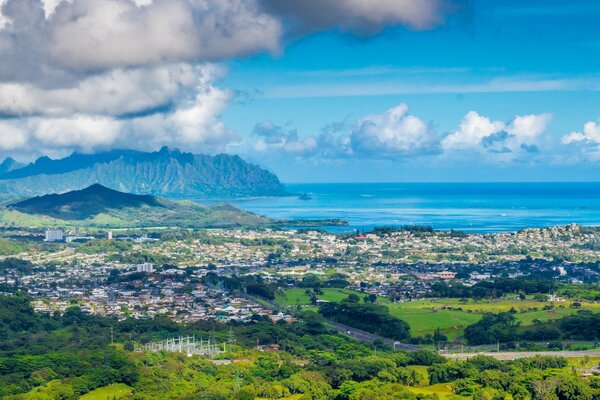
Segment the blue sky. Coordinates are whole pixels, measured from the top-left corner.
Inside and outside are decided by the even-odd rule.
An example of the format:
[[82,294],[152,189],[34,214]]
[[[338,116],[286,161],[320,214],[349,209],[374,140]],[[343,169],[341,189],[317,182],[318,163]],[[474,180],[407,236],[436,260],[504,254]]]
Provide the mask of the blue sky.
[[113,0],[104,3],[87,0],[0,0],[0,152],[24,161],[46,154],[58,158],[74,151],[93,152],[114,148],[153,150],[166,145],[197,153],[237,153],[276,172],[284,182],[467,181],[597,181],[600,147],[600,1],[427,0],[372,0],[369,4],[359,0],[209,0],[203,4],[189,0]]
[[[317,134],[325,126],[333,122],[357,119],[366,114],[378,114],[400,103],[407,103],[411,113],[428,122],[442,135],[456,130],[462,118],[472,109],[492,119],[507,122],[517,115],[551,113],[552,119],[544,133],[557,139],[573,131],[581,131],[585,122],[597,120],[600,115],[599,69],[600,65],[600,3],[592,1],[571,2],[567,5],[562,1],[472,1],[446,21],[444,26],[424,32],[398,27],[387,28],[382,34],[366,39],[336,32],[319,33],[294,42],[279,56],[264,55],[231,63],[229,73],[223,84],[253,94],[253,101],[232,106],[224,115],[224,120],[237,131],[250,134],[255,120],[268,120],[297,129],[300,135]],[[498,163],[478,158],[475,162],[437,160],[433,157],[399,157],[393,160],[378,160],[374,157],[336,161],[306,160],[299,158],[292,165],[287,158],[284,163],[275,156],[268,160],[269,166],[289,181],[312,181],[316,175],[325,180],[522,180],[596,180],[597,165],[593,162],[561,163],[557,161]],[[568,150],[556,148],[548,151],[561,153]]]

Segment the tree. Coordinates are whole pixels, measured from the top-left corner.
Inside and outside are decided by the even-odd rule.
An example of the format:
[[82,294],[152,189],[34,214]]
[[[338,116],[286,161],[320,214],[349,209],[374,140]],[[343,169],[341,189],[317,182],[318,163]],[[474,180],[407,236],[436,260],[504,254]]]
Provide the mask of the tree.
[[536,399],[543,400],[556,400],[557,398],[554,390],[557,384],[556,380],[550,379],[543,380],[539,380],[532,382],[533,389]]
[[481,320],[474,324],[468,326],[465,330],[464,336],[468,343],[472,345],[490,344],[497,342],[506,342],[515,340],[516,336],[516,330],[520,323],[512,313],[506,312],[497,314],[485,314]]
[[571,375],[562,375],[558,380],[555,391],[558,400],[587,400],[592,398],[592,392],[589,386],[579,377]]

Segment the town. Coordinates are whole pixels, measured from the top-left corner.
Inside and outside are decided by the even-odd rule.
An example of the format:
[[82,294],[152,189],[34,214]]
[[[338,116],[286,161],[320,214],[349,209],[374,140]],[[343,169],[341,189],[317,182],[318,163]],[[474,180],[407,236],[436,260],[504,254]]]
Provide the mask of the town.
[[338,235],[322,231],[255,229],[210,229],[194,231],[130,232],[65,232],[55,229],[44,231],[5,231],[3,242],[11,243],[16,236],[28,246],[1,257],[5,260],[0,277],[0,288],[20,289],[35,299],[33,306],[38,313],[63,313],[69,306],[78,305],[84,313],[119,318],[150,318],[161,315],[178,322],[206,320],[245,322],[258,314],[275,321],[294,321],[293,307],[279,307],[266,301],[275,299],[258,291],[240,290],[234,279],[251,279],[270,284],[279,292],[298,287],[314,287],[335,281],[335,287],[385,298],[392,302],[415,300],[431,295],[432,287],[441,282],[454,282],[468,287],[497,278],[542,278],[570,284],[593,283],[600,279],[600,256],[596,249],[600,241],[600,230],[571,225],[542,229],[528,229],[514,233],[480,234],[434,231],[426,227],[413,226],[396,229],[377,229],[371,232]]

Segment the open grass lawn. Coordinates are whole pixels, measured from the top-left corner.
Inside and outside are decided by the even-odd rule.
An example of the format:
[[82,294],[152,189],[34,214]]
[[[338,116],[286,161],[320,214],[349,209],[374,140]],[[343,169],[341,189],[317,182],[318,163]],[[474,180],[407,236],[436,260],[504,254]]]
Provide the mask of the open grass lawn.
[[552,320],[559,319],[566,316],[575,314],[579,310],[572,308],[556,308],[552,310],[529,311],[531,312],[520,313],[516,314],[517,319],[521,322],[521,326],[526,326],[533,325],[533,321],[537,319],[541,321],[547,321]]
[[[305,292],[307,288],[294,288],[285,290],[283,294],[277,294],[275,301],[282,306],[306,305],[310,305],[310,297]],[[333,302],[338,302],[346,298],[351,294],[356,294],[362,299],[366,294],[354,290],[333,288],[325,288],[322,295],[318,295],[317,298],[321,300],[325,300]],[[383,302],[388,303],[388,298],[378,298],[378,302]]]
[[[447,399],[452,398],[457,396],[453,393],[451,387],[449,383],[444,383],[440,384],[418,387],[407,387],[407,389],[414,393],[419,394],[423,394],[428,395],[433,394],[437,394],[440,399]],[[469,398],[461,397],[461,399],[467,400]]]
[[115,384],[99,388],[84,395],[79,398],[82,400],[104,400],[121,399],[125,399],[129,397],[132,392],[132,388],[127,385],[123,384]]
[[[482,314],[476,313],[469,313],[465,311],[441,310],[429,307],[418,308],[409,306],[407,308],[408,303],[397,303],[389,305],[391,315],[407,322],[411,328],[411,334],[414,336],[421,336],[428,333],[432,333],[439,327],[441,332],[451,340],[459,336],[463,333],[465,327],[478,321],[482,318]],[[413,302],[417,304],[422,302]]]
[[[428,333],[432,334],[439,326],[441,332],[451,340],[463,334],[465,327],[480,320],[484,313],[493,313],[506,312],[513,308],[517,311],[516,317],[521,323],[522,327],[531,326],[536,319],[543,321],[558,319],[576,313],[578,309],[570,307],[571,302],[544,302],[532,300],[523,300],[525,301],[506,299],[477,301],[470,299],[466,302],[456,299],[432,299],[390,304],[389,308],[392,315],[409,323],[412,335],[420,336]],[[592,303],[584,303],[581,308],[600,311],[600,304]],[[555,305],[552,310],[542,310],[547,305]]]

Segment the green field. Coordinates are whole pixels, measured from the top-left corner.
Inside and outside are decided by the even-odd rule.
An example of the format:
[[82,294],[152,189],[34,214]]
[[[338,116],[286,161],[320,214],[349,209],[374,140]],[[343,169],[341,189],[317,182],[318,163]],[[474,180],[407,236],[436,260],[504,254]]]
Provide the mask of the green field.
[[[444,384],[439,384],[427,386],[417,387],[405,387],[410,391],[417,394],[430,395],[435,394],[441,399],[447,399],[451,398],[456,397],[451,388],[451,384],[447,383],[442,383]],[[468,400],[468,397],[461,397],[461,399]]]
[[[310,305],[310,297],[305,292],[307,288],[295,288],[291,289],[288,289],[281,293],[276,294],[275,300],[279,305],[283,306],[306,305]],[[363,293],[349,289],[325,288],[322,295],[317,295],[317,299],[335,302],[339,302],[347,297],[351,294],[357,294],[361,299],[366,295]],[[388,298],[378,298],[378,302],[388,302]]]
[[427,334],[432,334],[437,328],[452,341],[462,334],[465,327],[481,320],[482,314],[472,312],[448,310],[444,310],[425,302],[418,301],[414,302],[396,303],[389,306],[391,315],[392,315],[407,322],[411,328],[411,334],[414,336],[421,336]]
[[[521,323],[521,327],[532,325],[534,320],[546,321],[561,318],[565,316],[575,314],[579,309],[569,307],[571,302],[545,302],[530,300],[513,300],[509,299],[491,300],[483,300],[477,301],[470,299],[466,302],[456,299],[438,299],[434,300],[423,300],[390,304],[389,308],[392,315],[409,323],[412,335],[419,336],[433,333],[437,328],[452,341],[462,335],[465,327],[480,320],[484,313],[492,313],[505,312],[514,308],[517,312],[516,317]],[[600,304],[591,303],[585,304],[580,309],[600,310]],[[543,310],[544,306],[554,305],[551,310]]]
[[103,400],[124,399],[129,397],[132,392],[132,388],[124,384],[115,384],[108,386],[102,387],[88,393],[80,397],[81,400]]
[[[410,325],[412,336],[421,336],[434,333],[437,328],[452,341],[463,335],[465,327],[479,321],[485,313],[493,313],[506,312],[513,309],[517,312],[515,316],[521,322],[521,328],[533,325],[535,320],[546,321],[558,319],[577,313],[581,309],[592,310],[596,312],[600,312],[600,303],[583,303],[580,308],[571,308],[571,302],[546,302],[529,299],[524,300],[512,299],[478,300],[468,299],[467,301],[456,298],[444,299],[429,299],[398,303],[390,303],[388,298],[379,297],[376,302],[388,305],[391,315],[405,321]],[[288,306],[301,305],[305,307],[310,306],[310,298],[305,292],[306,288],[294,288],[285,290],[277,295],[275,301],[282,306]],[[362,299],[366,294],[348,289],[325,288],[322,295],[316,296],[322,300],[338,302],[346,298],[353,293],[357,295]],[[552,306],[552,309],[544,310],[546,306]],[[316,311],[315,306],[309,309]]]

